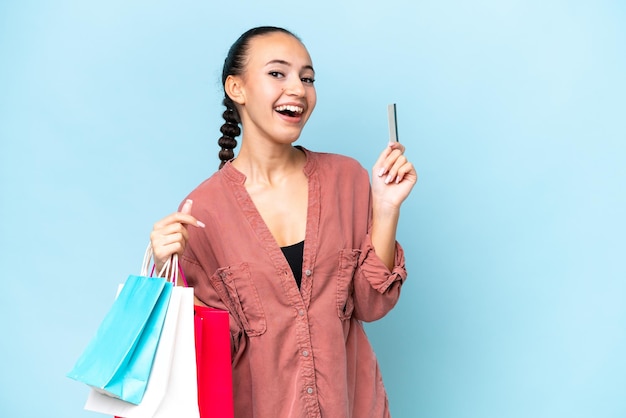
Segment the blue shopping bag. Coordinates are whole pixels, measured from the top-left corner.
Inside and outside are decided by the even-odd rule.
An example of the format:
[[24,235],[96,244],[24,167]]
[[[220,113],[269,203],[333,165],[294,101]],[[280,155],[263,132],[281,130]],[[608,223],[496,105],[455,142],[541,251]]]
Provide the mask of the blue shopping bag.
[[96,334],[67,376],[90,386],[100,392],[134,404],[139,404],[145,392],[166,314],[172,289],[172,283],[165,278],[130,275],[98,329]]

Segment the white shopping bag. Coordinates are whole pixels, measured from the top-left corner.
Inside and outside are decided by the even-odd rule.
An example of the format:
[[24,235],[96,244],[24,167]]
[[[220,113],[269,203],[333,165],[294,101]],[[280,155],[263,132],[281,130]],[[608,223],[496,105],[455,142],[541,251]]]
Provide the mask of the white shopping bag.
[[152,370],[143,399],[139,405],[135,405],[113,398],[92,390],[88,397],[85,409],[126,418],[199,418],[194,328],[194,297],[193,288],[175,286],[172,290],[171,297],[164,325],[156,353]]

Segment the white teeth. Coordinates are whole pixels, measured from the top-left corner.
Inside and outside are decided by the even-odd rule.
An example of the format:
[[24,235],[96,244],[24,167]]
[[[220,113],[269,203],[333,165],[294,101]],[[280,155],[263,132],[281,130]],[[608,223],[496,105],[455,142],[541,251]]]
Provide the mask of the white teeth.
[[303,112],[303,108],[298,106],[290,105],[282,105],[276,107],[275,110],[281,112],[279,111],[284,111],[286,110],[295,113],[299,114]]

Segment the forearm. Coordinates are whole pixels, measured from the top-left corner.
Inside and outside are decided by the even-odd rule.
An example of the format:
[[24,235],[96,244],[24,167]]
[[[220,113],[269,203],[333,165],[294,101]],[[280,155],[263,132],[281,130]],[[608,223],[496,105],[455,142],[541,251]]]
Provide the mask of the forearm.
[[394,207],[380,204],[378,205],[374,204],[372,216],[371,239],[376,255],[382,260],[389,270],[393,270],[395,255],[397,226],[399,218],[399,207]]

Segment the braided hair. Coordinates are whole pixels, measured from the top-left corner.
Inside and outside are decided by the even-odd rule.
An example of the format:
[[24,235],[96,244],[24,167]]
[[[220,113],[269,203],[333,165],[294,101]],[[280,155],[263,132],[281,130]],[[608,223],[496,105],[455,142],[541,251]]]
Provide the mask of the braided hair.
[[[279,32],[287,34],[299,40],[299,38],[288,30],[279,27],[269,26],[263,26],[252,28],[241,35],[230,48],[227,56],[225,59],[222,74],[222,86],[224,86],[228,75],[242,75],[245,70],[245,65],[249,47],[250,40],[255,37],[271,33]],[[220,147],[219,156],[221,162],[219,168],[221,169],[226,162],[234,158],[234,149],[237,145],[236,137],[241,133],[240,125],[241,119],[234,102],[224,90],[223,105],[227,108],[222,115],[225,121],[220,130],[222,134],[217,143]]]

